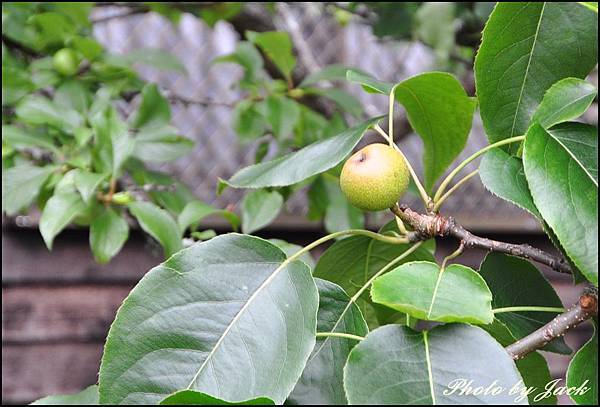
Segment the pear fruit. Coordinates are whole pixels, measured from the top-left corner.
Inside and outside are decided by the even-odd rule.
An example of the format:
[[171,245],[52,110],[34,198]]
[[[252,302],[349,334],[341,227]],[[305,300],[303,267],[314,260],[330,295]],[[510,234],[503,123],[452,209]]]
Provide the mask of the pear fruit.
[[53,57],[53,65],[56,71],[65,76],[71,76],[77,73],[79,66],[80,62],[78,57],[75,51],[71,49],[67,48],[63,48],[56,52]]
[[410,176],[408,167],[402,155],[397,151],[388,145],[376,143],[368,145],[354,154],[345,162],[340,175],[340,186],[348,201],[354,206],[366,211],[377,211],[387,209],[396,204],[399,199],[407,191]]

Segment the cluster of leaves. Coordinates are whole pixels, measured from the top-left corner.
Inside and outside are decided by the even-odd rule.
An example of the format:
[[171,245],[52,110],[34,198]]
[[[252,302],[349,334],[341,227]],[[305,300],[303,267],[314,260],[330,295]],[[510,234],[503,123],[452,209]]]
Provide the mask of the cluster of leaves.
[[[189,189],[166,174],[149,170],[147,164],[173,160],[190,151],[194,143],[170,124],[171,114],[169,103],[155,85],[144,83],[132,68],[133,63],[150,64],[158,68],[185,71],[180,63],[169,54],[155,49],[140,49],[125,55],[110,54],[92,36],[92,28],[88,15],[94,3],[5,3],[2,7],[3,28],[2,63],[3,82],[2,147],[2,211],[11,216],[29,209],[34,202],[41,211],[40,231],[48,248],[52,247],[55,236],[71,223],[90,227],[90,245],[97,262],[104,263],[117,254],[127,239],[129,230],[128,213],[137,219],[142,228],[161,244],[167,257],[182,248],[182,238],[189,228],[197,239],[207,235],[194,233],[201,219],[211,214],[223,214],[236,229],[239,221],[233,213],[214,208],[196,199]],[[133,95],[139,95],[139,106],[126,120],[117,108]]]
[[[290,151],[301,149],[309,144],[329,138],[347,129],[347,121],[344,115],[356,118],[362,116],[362,105],[352,95],[338,88],[318,86],[322,82],[345,80],[347,67],[340,65],[331,65],[305,78],[297,85],[293,84],[292,73],[296,65],[296,59],[292,51],[292,42],[286,32],[246,32],[246,41],[239,42],[234,53],[217,58],[213,63],[235,63],[243,68],[244,74],[238,85],[247,95],[236,104],[233,112],[232,125],[243,145],[254,141],[256,145],[255,164],[261,163],[267,155],[278,158]],[[309,188],[310,206],[307,217],[311,220],[324,220],[325,228],[331,232],[364,226],[364,213],[345,202],[337,181],[340,168],[334,168],[327,172],[311,177],[296,185],[274,183],[248,193],[240,204],[243,219],[242,228],[243,233],[251,233],[266,226],[276,218],[288,198],[301,188]],[[311,96],[330,99],[338,109],[328,118],[309,104]],[[265,61],[262,55],[278,69],[284,79],[273,79],[265,71]],[[220,184],[220,192],[225,184]]]
[[[551,321],[562,309],[561,299],[536,267],[527,260],[490,252],[477,270],[460,264],[438,265],[433,258],[433,242],[407,244],[394,221],[376,233],[363,230],[334,233],[302,249],[287,246],[283,251],[273,243],[250,235],[226,234],[182,250],[148,273],[126,298],[109,332],[99,375],[99,385],[86,390],[84,396],[102,403],[189,404],[499,404],[556,403],[556,394],[545,397],[541,394],[551,378],[545,359],[536,351],[515,362],[503,348]],[[488,20],[475,66],[478,100],[490,147],[480,167],[483,183],[495,194],[526,209],[538,217],[555,244],[571,262],[577,279],[586,279],[597,287],[597,128],[572,121],[588,108],[597,91],[583,80],[597,62],[597,15],[581,5],[565,3],[498,3]],[[347,77],[369,91],[390,95],[406,108],[411,125],[424,141],[425,186],[428,193],[465,145],[476,103],[450,74],[425,73],[393,85],[350,70]],[[241,170],[223,184],[240,188],[276,188],[296,185],[333,168],[349,155],[366,131],[381,119],[375,118],[294,152]],[[579,404],[597,404],[597,333],[573,356],[566,379],[568,387],[589,389],[569,395]],[[333,243],[313,267],[307,251],[324,240],[351,235]],[[546,344],[543,350],[563,354],[572,353],[561,337]],[[474,391],[446,391],[452,382],[464,378]],[[515,387],[534,389],[528,393],[510,394]],[[415,320],[425,321],[424,329],[416,329]]]

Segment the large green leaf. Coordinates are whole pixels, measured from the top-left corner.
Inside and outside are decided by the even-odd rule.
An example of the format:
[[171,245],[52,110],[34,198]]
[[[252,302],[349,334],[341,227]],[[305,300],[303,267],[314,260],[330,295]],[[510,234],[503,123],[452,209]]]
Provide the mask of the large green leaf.
[[532,121],[536,121],[545,128],[549,128],[559,123],[562,123],[576,118],[582,115],[587,109],[593,101],[597,94],[596,87],[584,80],[573,78],[566,78],[555,83],[545,94],[537,110],[533,116]]
[[99,405],[98,387],[96,384],[88,387],[79,393],[67,395],[53,395],[44,397],[31,403],[31,405]]
[[[527,399],[515,402],[516,395],[510,395],[509,390],[519,383],[521,377],[514,363],[501,345],[480,328],[459,324],[448,324],[428,331],[416,332],[407,327],[396,325],[387,325],[372,332],[351,351],[344,372],[344,384],[350,404],[364,404],[368,405],[387,404],[527,404]],[[460,384],[464,388],[467,384],[473,388],[503,388],[497,395],[480,391],[476,394],[468,393],[461,394]]]
[[548,131],[535,124],[528,130],[524,145],[524,163],[525,173],[536,207],[557,237],[566,252],[577,267],[592,283],[598,285],[598,195],[597,172],[597,129],[587,125],[575,123],[564,123]]
[[[316,277],[334,282],[350,295],[354,294],[378,271],[394,259],[402,254],[412,246],[408,244],[389,244],[363,236],[350,236],[336,242],[323,253],[319,259],[313,274]],[[422,260],[435,261],[433,255],[424,247],[419,247],[416,251],[406,257],[403,262]],[[381,229],[380,233],[396,231],[395,222],[390,222]]]
[[246,400],[238,402],[230,402],[222,400],[201,392],[190,390],[182,390],[167,397],[160,402],[160,405],[276,405],[273,401],[267,398],[261,397],[249,400]]
[[394,86],[395,99],[405,107],[410,124],[423,140],[424,146],[424,163],[425,187],[430,191],[435,182],[444,172],[464,148],[471,128],[473,114],[477,103],[475,98],[469,97],[460,83],[455,77],[449,74],[440,72],[429,72],[410,78]]
[[482,182],[486,188],[493,194],[518,206],[541,220],[541,216],[534,203],[530,193],[521,159],[510,155],[500,148],[494,148],[486,153],[479,166],[479,174]]
[[455,77],[447,73],[439,72],[430,72],[414,76],[395,85],[391,89],[385,84],[363,75],[357,74],[353,71],[348,71],[349,80],[361,83],[366,89],[381,93],[395,92],[395,99],[405,107],[410,124],[422,139],[424,146],[424,160],[425,187],[430,190],[438,177],[443,173],[464,148],[471,128],[473,114],[477,103],[475,98],[469,97],[460,83]]
[[227,234],[193,246],[180,252],[161,265],[148,272],[123,303],[109,332],[100,371],[100,402],[108,404],[152,404],[179,390],[197,390],[221,399],[236,402],[265,396],[280,405],[293,389],[314,346],[318,297],[317,290],[309,269],[303,262],[287,261],[284,253],[266,240],[245,235]]
[[291,78],[291,74],[296,64],[296,59],[292,52],[292,44],[287,32],[264,32],[260,33],[248,31],[246,34],[247,39],[259,47],[283,74],[287,79]]
[[232,176],[228,181],[223,181],[228,185],[238,188],[259,188],[273,186],[284,186],[291,185],[334,167],[344,159],[352,150],[368,129],[381,118],[374,118],[345,131],[338,135],[312,144],[298,151],[271,161],[261,163],[244,168]]
[[491,307],[492,296],[484,280],[473,270],[468,267],[457,264],[452,264],[441,270],[439,266],[432,262],[419,261],[404,264],[376,279],[371,286],[371,297],[373,302],[384,305],[398,311],[406,313],[419,319],[444,322],[465,322],[479,324],[487,324],[492,322],[493,318]]
[[242,217],[242,229],[243,233],[250,234],[270,224],[277,217],[283,206],[283,197],[276,191],[268,191],[260,189],[252,191],[247,194],[242,201],[241,205]]
[[[308,405],[333,405],[348,404],[343,387],[343,367],[351,350],[356,344],[355,340],[336,337],[319,337],[317,341],[300,379],[288,399],[287,404]],[[368,332],[368,327],[357,305],[351,302],[348,296],[341,287],[321,279],[315,279],[319,293],[319,309],[317,317],[317,332],[337,332],[365,336]]]
[[119,252],[128,237],[129,231],[129,227],[126,220],[111,208],[105,208],[102,213],[93,220],[90,227],[90,246],[97,262],[102,264],[107,262]]
[[[477,92],[483,123],[490,142],[494,142],[510,137],[524,134],[528,129],[531,118],[547,90],[558,80],[568,77],[584,78],[597,63],[597,29],[598,21],[597,16],[577,4],[564,2],[553,3],[533,2],[498,2],[483,31],[483,39],[475,61],[475,75]],[[510,149],[516,151],[516,145]]]
[[34,166],[27,163],[23,163],[11,168],[2,171],[2,210],[10,216],[14,215],[21,210],[29,207],[37,197],[42,186],[57,167],[52,165],[41,167]]
[[48,249],[52,249],[53,241],[56,236],[78,216],[85,212],[86,207],[79,194],[75,192],[60,192],[53,195],[47,202],[42,212],[39,223],[39,229]]
[[571,361],[567,373],[567,387],[581,388],[585,387],[588,389],[584,394],[573,394],[569,396],[578,404],[593,405],[598,405],[598,335],[596,325],[594,325],[594,335],[583,347],[579,349]]
[[[550,284],[537,269],[537,268],[527,261],[519,258],[492,252],[487,255],[480,267],[479,273],[484,278],[493,295],[492,308],[497,309],[510,307],[533,306],[562,308],[562,302]],[[495,317],[504,324],[514,338],[520,339],[546,324],[556,316],[556,312],[521,312],[495,312]],[[557,338],[546,346],[544,350],[567,354],[571,351],[562,338]]]
[[149,234],[160,243],[164,250],[165,257],[169,257],[182,248],[180,233],[179,227],[173,218],[164,210],[150,202],[133,202],[129,204],[129,209],[133,216],[135,216],[143,230]]

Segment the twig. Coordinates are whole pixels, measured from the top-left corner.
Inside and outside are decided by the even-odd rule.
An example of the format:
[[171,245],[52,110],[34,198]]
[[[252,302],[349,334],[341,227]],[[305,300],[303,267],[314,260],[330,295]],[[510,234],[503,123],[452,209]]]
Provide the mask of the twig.
[[445,217],[439,214],[432,213],[426,214],[420,214],[405,206],[396,206],[389,209],[403,221],[412,227],[413,232],[409,232],[408,237],[410,241],[415,241],[426,240],[438,236],[443,237],[448,235],[463,241],[466,249],[473,248],[478,248],[508,254],[519,257],[532,260],[548,266],[556,271],[569,274],[573,274],[569,265],[563,258],[555,256],[526,244],[515,244],[497,241],[477,236],[468,231],[454,220],[452,217]]
[[564,335],[568,330],[573,328],[588,319],[597,315],[598,307],[598,301],[597,290],[594,288],[590,288],[583,293],[575,305],[565,312],[557,316],[551,321],[537,330],[508,346],[506,350],[514,360],[522,359],[528,354],[541,348],[554,339]]

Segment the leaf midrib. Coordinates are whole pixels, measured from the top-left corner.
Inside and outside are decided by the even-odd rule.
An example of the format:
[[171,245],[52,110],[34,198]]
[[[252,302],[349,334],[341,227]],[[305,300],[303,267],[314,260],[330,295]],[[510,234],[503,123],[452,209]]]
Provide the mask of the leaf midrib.
[[540,15],[536,29],[526,69],[523,79],[519,96],[515,112],[513,119],[513,123],[509,137],[514,136],[514,131],[519,111],[520,111],[522,98],[526,82],[527,82],[528,75],[536,45],[540,27],[543,16],[545,10],[546,2],[544,2],[541,10]]
[[263,289],[270,284],[273,280],[287,265],[291,263],[289,258],[286,258],[273,272],[255,291],[248,299],[225,329],[212,349],[208,354],[206,358],[186,388],[186,390],[191,390],[191,386],[195,383],[200,374],[211,360],[213,356],[229,333],[232,328],[238,321],[254,300]]

